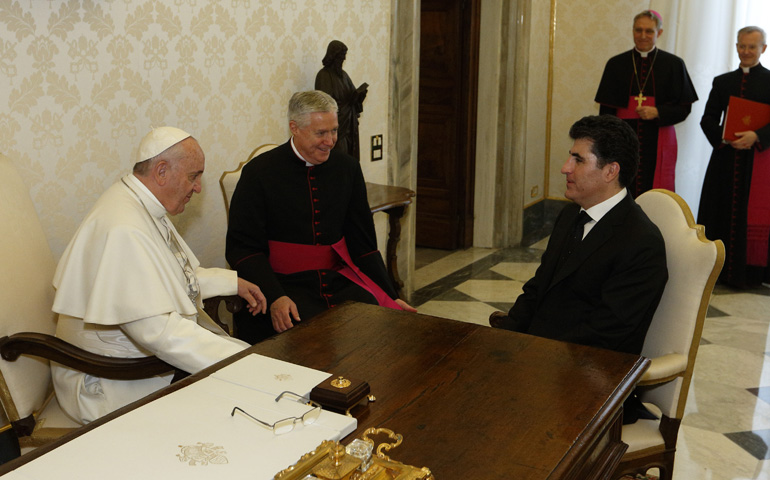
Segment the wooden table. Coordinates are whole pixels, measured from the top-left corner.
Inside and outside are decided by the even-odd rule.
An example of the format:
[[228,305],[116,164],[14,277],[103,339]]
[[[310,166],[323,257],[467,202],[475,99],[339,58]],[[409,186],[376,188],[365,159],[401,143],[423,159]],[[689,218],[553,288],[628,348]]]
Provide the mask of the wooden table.
[[372,214],[382,211],[388,215],[389,227],[386,255],[386,266],[396,289],[401,292],[404,284],[398,273],[397,258],[397,246],[400,239],[401,229],[400,221],[408,205],[412,202],[415,192],[404,187],[385,185],[366,182],[368,200]]
[[[250,352],[254,352],[340,375],[348,375],[367,380],[377,400],[357,412],[358,429],[345,440],[345,444],[371,427],[384,427],[404,435],[403,445],[389,452],[391,458],[414,466],[430,468],[437,479],[583,479],[607,478],[626,449],[620,438],[622,404],[650,362],[637,356],[581,346],[455,321],[360,304],[344,304],[213,366],[91,424],[58,441],[62,443],[117,416],[204,377]],[[0,475],[56,447],[54,443],[0,467]]]

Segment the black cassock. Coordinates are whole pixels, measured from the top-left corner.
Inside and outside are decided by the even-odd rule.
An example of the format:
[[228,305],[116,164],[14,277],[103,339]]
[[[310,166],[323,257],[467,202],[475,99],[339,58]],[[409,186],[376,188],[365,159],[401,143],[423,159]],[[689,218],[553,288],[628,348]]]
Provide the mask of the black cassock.
[[[676,158],[676,138],[672,126],[686,119],[691,110],[691,106],[698,98],[683,59],[656,48],[644,58],[634,49],[611,58],[607,63],[594,100],[600,104],[600,114],[611,114],[623,118],[637,133],[640,143],[640,164],[636,179],[628,188],[634,197],[652,188],[665,188],[674,191],[674,174]],[[649,98],[643,105],[649,105],[653,97],[660,117],[652,120],[642,120],[628,108],[637,105],[635,100],[632,105],[628,101],[639,94],[642,86],[642,96]]]
[[[239,276],[258,285],[265,295],[269,305],[283,295],[289,296],[297,305],[301,320],[306,321],[313,316],[346,300],[378,304],[373,295],[334,270],[310,270],[287,274],[275,274],[269,262],[269,241],[308,245],[333,245],[344,237],[353,262],[391,298],[398,298],[377,247],[376,233],[367,197],[364,178],[358,161],[347,154],[332,151],[328,160],[320,165],[308,167],[294,152],[288,142],[257,157],[244,166],[231,203],[226,244],[226,259]],[[247,311],[236,314],[235,319],[238,337],[252,344],[274,333],[268,310],[268,315],[251,316]]]
[[[718,76],[714,80],[701,122],[701,128],[714,149],[710,158],[702,189],[697,223],[704,224],[706,236],[711,239],[720,239],[725,243],[726,257],[720,280],[733,286],[744,287],[762,280],[762,267],[753,271],[747,264],[747,215],[752,188],[770,189],[769,185],[751,185],[755,156],[763,154],[770,145],[770,125],[757,129],[758,145],[752,150],[737,150],[722,142],[723,116],[727,108],[730,96],[736,96],[763,103],[770,104],[770,71],[758,64],[746,74],[740,69]],[[766,155],[765,162],[770,162]]]

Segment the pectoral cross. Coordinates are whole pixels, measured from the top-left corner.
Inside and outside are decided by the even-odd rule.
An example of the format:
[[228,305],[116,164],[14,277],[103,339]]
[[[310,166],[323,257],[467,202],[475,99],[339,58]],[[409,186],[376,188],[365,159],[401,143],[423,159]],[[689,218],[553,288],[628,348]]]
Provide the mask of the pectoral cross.
[[637,107],[641,107],[643,102],[648,98],[643,96],[641,90],[639,93],[635,98],[637,102]]

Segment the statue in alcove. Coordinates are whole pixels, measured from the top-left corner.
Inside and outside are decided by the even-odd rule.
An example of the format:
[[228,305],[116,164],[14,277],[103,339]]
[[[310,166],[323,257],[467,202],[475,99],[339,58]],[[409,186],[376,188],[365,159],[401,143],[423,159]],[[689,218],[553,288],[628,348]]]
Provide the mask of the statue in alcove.
[[348,75],[342,68],[348,49],[346,45],[340,41],[334,39],[328,45],[326,54],[322,61],[324,66],[318,73],[315,80],[315,89],[320,90],[330,95],[338,103],[338,119],[339,125],[337,142],[333,148],[346,153],[360,160],[358,119],[363,109],[363,102],[367,94],[368,84],[363,82],[357,89]]

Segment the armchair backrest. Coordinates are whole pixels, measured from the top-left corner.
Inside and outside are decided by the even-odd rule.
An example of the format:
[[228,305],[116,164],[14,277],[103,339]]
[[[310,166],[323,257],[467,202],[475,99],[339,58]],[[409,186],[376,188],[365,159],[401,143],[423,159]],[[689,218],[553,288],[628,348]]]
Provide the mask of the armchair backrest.
[[231,199],[240,177],[242,168],[252,159],[261,154],[278,146],[277,144],[265,144],[254,149],[246,160],[240,163],[236,169],[231,171],[225,171],[220,178],[220,185],[222,190],[226,212],[229,214],[229,207]]
[[[0,224],[4,227],[0,238],[0,338],[23,330],[53,334],[56,328],[55,315],[51,310],[54,293],[52,282],[55,266],[54,259],[27,188],[18,172],[8,158],[0,153]],[[12,363],[0,359],[0,386],[4,380],[11,398],[0,387],[0,397],[9,419],[13,421],[26,417],[41,407],[50,384],[50,368],[47,360],[25,356]]]
[[675,354],[686,364],[686,372],[669,382],[645,390],[640,394],[643,401],[653,403],[661,409],[662,413],[670,418],[682,418],[703,326],[712,291],[724,261],[724,247],[721,241],[709,241],[705,236],[703,226],[695,224],[691,211],[684,200],[677,194],[667,190],[658,189],[645,192],[635,200],[660,230],[665,241],[669,279],[645,340],[642,355],[652,358]]

